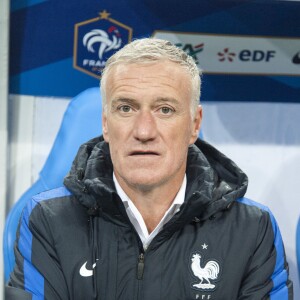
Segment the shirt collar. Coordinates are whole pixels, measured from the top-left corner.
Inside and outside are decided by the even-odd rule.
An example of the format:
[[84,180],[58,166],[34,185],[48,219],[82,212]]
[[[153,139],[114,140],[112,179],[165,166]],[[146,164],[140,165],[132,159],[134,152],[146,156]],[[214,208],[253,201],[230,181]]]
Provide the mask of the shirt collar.
[[[184,202],[186,188],[187,182],[186,174],[185,173],[184,178],[182,184],[170,207],[171,209],[171,207],[176,205],[179,208]],[[113,179],[116,189],[117,193],[120,197],[125,206],[128,207],[128,202],[132,202],[133,201],[129,198],[120,185],[115,175],[115,173],[113,173]]]

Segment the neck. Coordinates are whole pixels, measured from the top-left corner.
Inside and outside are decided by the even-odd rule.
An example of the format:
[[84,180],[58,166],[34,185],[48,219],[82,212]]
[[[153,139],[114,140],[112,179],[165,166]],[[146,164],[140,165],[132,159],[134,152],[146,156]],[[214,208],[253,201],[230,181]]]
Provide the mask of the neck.
[[154,188],[151,189],[139,188],[136,186],[132,186],[128,185],[120,178],[116,177],[121,187],[137,208],[141,214],[147,227],[149,234],[154,230],[161,220],[166,212],[170,207],[174,200],[182,184],[185,175],[184,175],[171,183]]

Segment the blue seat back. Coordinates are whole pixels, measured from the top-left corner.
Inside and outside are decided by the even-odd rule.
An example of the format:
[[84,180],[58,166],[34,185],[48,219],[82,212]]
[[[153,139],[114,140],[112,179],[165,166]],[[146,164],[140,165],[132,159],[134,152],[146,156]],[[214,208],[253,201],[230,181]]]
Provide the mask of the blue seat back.
[[86,90],[71,100],[63,117],[61,125],[50,153],[39,175],[38,179],[21,197],[15,204],[10,211],[6,220],[4,231],[3,240],[4,267],[5,275],[5,281],[7,281],[15,263],[15,259],[13,250],[19,218],[26,203],[31,197],[40,192],[61,186],[63,182],[63,179],[69,170],[79,147],[83,143],[94,137],[99,136],[102,132],[102,106],[99,87],[94,87]]

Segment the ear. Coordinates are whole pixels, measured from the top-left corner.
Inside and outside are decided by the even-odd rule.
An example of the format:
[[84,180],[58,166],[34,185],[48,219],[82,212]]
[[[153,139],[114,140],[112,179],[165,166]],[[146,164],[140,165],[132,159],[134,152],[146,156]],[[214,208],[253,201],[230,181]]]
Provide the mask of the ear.
[[197,139],[201,128],[202,120],[202,107],[200,104],[197,108],[194,118],[192,122],[192,132],[190,140],[190,145],[194,143]]
[[109,141],[108,127],[107,120],[107,116],[105,112],[103,112],[102,115],[102,128],[104,140],[108,143]]

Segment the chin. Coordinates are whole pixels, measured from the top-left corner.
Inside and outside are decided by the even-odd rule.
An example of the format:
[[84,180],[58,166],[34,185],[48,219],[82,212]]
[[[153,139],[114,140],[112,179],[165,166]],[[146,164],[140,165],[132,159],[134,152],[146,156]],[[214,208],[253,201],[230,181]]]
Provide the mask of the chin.
[[158,186],[162,184],[165,180],[159,176],[161,174],[146,174],[144,173],[148,171],[144,171],[141,175],[141,173],[135,174],[127,177],[125,180],[129,185],[135,188],[137,188],[141,190],[150,190],[156,186]]

